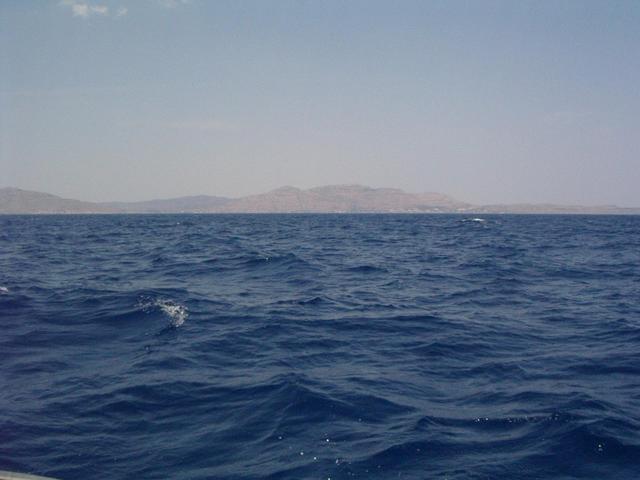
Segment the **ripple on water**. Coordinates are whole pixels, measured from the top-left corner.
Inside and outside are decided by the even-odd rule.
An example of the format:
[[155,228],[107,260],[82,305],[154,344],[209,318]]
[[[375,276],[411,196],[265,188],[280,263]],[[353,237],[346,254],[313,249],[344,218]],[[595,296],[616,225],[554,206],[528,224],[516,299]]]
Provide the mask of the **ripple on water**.
[[421,479],[568,478],[635,479],[640,468],[639,339],[640,217],[484,216],[480,222],[468,215],[285,215],[0,216],[0,379],[0,469],[26,471],[58,478],[126,479],[130,478],[227,479]]

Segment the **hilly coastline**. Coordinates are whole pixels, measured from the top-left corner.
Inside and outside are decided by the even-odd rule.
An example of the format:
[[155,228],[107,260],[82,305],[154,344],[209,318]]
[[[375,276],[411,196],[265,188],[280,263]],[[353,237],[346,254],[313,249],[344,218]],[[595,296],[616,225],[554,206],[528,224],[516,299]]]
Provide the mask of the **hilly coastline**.
[[287,186],[265,193],[236,198],[202,195],[134,202],[90,202],[59,197],[51,194],[8,187],[0,188],[0,214],[85,214],[98,213],[102,214],[127,213],[485,213],[590,214],[640,214],[640,208],[625,208],[614,206],[574,206],[547,204],[533,204],[473,205],[439,193],[411,193],[392,188],[375,188],[359,185],[332,185],[306,189]]

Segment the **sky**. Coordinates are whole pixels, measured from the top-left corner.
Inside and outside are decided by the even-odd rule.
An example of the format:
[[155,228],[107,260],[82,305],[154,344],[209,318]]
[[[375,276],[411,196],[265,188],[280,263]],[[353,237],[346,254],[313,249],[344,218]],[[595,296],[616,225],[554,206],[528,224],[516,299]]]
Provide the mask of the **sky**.
[[640,205],[640,1],[484,1],[183,0],[1,0],[0,5],[0,184],[92,201],[139,200],[195,194],[242,196],[289,185],[305,188],[329,184],[356,184],[401,188],[411,192],[440,192],[477,204],[529,202],[538,203]]

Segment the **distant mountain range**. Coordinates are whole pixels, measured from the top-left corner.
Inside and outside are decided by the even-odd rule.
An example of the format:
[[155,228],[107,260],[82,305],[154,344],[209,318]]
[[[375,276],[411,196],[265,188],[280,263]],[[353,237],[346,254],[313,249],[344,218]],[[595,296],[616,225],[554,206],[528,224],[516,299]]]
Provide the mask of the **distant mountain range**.
[[12,188],[0,188],[0,214],[54,214],[113,213],[531,213],[640,214],[640,208],[624,208],[613,206],[568,206],[548,204],[474,205],[456,200],[446,195],[437,193],[409,193],[394,188],[374,188],[358,185],[333,185],[304,190],[288,186],[265,193],[237,198],[230,198],[204,195],[134,202],[90,202],[62,198],[51,194]]

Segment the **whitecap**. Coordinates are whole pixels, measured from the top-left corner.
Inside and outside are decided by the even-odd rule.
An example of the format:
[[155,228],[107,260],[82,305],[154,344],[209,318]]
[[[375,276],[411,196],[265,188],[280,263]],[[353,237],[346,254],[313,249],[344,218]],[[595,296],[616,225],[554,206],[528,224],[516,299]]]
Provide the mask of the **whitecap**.
[[185,306],[173,303],[173,302],[168,301],[166,302],[159,302],[158,305],[162,311],[170,317],[172,325],[176,327],[181,326],[185,321],[188,316],[188,312]]
[[0,286],[0,294],[8,294],[9,292],[8,288],[3,286]]
[[172,300],[162,299],[144,298],[139,301],[138,306],[146,312],[152,311],[157,309],[170,318],[171,326],[176,327],[183,325],[189,314],[187,308],[183,305],[177,303]]

